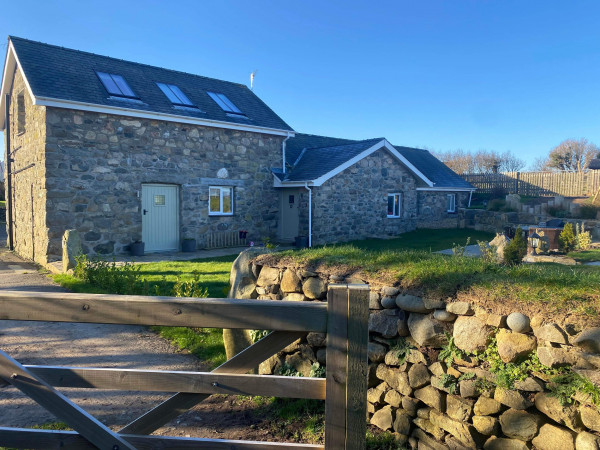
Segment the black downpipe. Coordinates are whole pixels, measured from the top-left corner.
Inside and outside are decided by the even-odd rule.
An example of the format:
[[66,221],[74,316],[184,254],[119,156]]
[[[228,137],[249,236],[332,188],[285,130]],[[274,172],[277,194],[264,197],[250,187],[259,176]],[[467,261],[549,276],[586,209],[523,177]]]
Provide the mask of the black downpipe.
[[7,184],[7,210],[8,232],[8,243],[9,250],[14,251],[13,230],[13,214],[12,170],[12,162],[10,148],[10,144],[11,130],[9,117],[10,111],[10,94],[6,94],[5,101],[5,140],[6,154],[5,158],[6,164],[7,176],[6,180]]

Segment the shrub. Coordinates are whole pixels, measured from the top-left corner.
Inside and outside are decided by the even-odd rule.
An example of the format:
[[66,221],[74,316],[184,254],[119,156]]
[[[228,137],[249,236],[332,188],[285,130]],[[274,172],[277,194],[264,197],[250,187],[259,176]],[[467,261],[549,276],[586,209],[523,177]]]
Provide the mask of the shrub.
[[590,247],[591,243],[591,237],[590,232],[585,231],[583,223],[577,223],[576,226],[576,237],[575,235],[576,241],[575,246],[577,250],[586,250]]
[[559,217],[564,218],[571,217],[571,213],[569,211],[562,209],[558,207],[549,207],[547,210],[548,214],[554,217]]
[[600,207],[590,204],[585,204],[580,206],[578,217],[582,219],[596,219],[598,212],[600,212]]
[[481,257],[485,262],[493,264],[498,262],[498,257],[497,250],[498,252],[498,247],[494,245],[490,245],[487,241],[479,241],[478,239],[477,243],[480,249]]
[[576,239],[573,231],[573,227],[571,223],[567,223],[564,228],[562,232],[560,233],[558,241],[559,245],[559,250],[562,252],[567,253],[575,249],[576,243]]
[[506,207],[506,202],[504,199],[496,198],[489,201],[487,208],[487,210],[492,211],[501,211],[502,209]]
[[515,232],[515,236],[506,246],[503,253],[504,259],[504,263],[507,265],[512,266],[520,264],[527,253],[527,243],[523,235],[520,225]]

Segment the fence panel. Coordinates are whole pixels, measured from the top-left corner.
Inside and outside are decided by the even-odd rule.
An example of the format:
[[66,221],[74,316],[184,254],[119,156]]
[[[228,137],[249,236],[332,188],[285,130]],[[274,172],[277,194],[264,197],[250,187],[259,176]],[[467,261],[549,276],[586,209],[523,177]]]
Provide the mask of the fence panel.
[[589,172],[573,173],[563,172],[559,173],[549,172],[515,172],[476,174],[462,174],[463,178],[474,186],[482,193],[492,193],[497,190],[501,190],[507,193],[531,196],[550,196],[559,195],[567,197],[585,197],[595,195],[600,188],[600,171],[587,171]]

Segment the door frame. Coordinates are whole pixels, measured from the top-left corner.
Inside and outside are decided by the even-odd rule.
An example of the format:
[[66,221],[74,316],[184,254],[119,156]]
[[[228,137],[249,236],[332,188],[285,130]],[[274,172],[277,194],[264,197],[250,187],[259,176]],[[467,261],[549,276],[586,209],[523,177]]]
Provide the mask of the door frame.
[[[175,196],[176,206],[175,222],[176,238],[177,244],[174,251],[180,251],[181,249],[181,234],[180,217],[181,213],[180,204],[181,186],[173,183],[156,183],[148,182],[141,184],[140,207],[140,212],[142,219],[142,239],[143,241],[144,227],[143,210],[144,190],[144,186],[163,187],[174,187],[176,191]],[[169,249],[167,250],[145,250],[149,253],[156,253],[173,251]]]

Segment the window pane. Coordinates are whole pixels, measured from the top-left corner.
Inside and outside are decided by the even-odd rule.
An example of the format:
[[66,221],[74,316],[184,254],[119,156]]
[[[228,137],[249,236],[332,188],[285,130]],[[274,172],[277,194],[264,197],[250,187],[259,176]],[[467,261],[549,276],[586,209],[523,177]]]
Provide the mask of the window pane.
[[223,188],[222,193],[223,191],[223,207],[222,212],[225,213],[231,213],[232,211],[232,189],[230,188]]
[[158,86],[167,97],[172,103],[180,103],[179,100],[167,85],[162,83],[157,83]]
[[98,75],[101,81],[106,89],[110,94],[121,95],[121,91],[113,80],[111,76],[109,74],[101,72],[97,72]]
[[241,113],[241,112],[228,98],[228,97],[223,94],[219,94],[219,96],[224,103],[229,107],[230,112]]
[[221,99],[217,94],[211,92],[207,92],[208,95],[225,111],[229,111],[228,107],[227,106]]
[[114,81],[117,85],[121,91],[122,95],[133,97],[135,97],[135,95],[122,76],[118,75],[112,75],[112,77]]
[[387,214],[388,216],[392,216],[394,213],[394,197],[389,195],[388,198],[388,207]]
[[221,211],[220,204],[220,190],[218,189],[212,188],[210,189],[209,200],[209,211],[212,212],[219,212]]
[[183,92],[175,85],[169,85],[172,91],[177,97],[179,99],[179,103],[186,105],[193,106],[193,104]]
[[163,206],[166,204],[166,200],[165,195],[155,195],[154,198],[154,205],[157,206]]
[[394,198],[395,207],[394,208],[394,214],[395,216],[399,216],[400,214],[400,197],[399,195],[395,195]]

